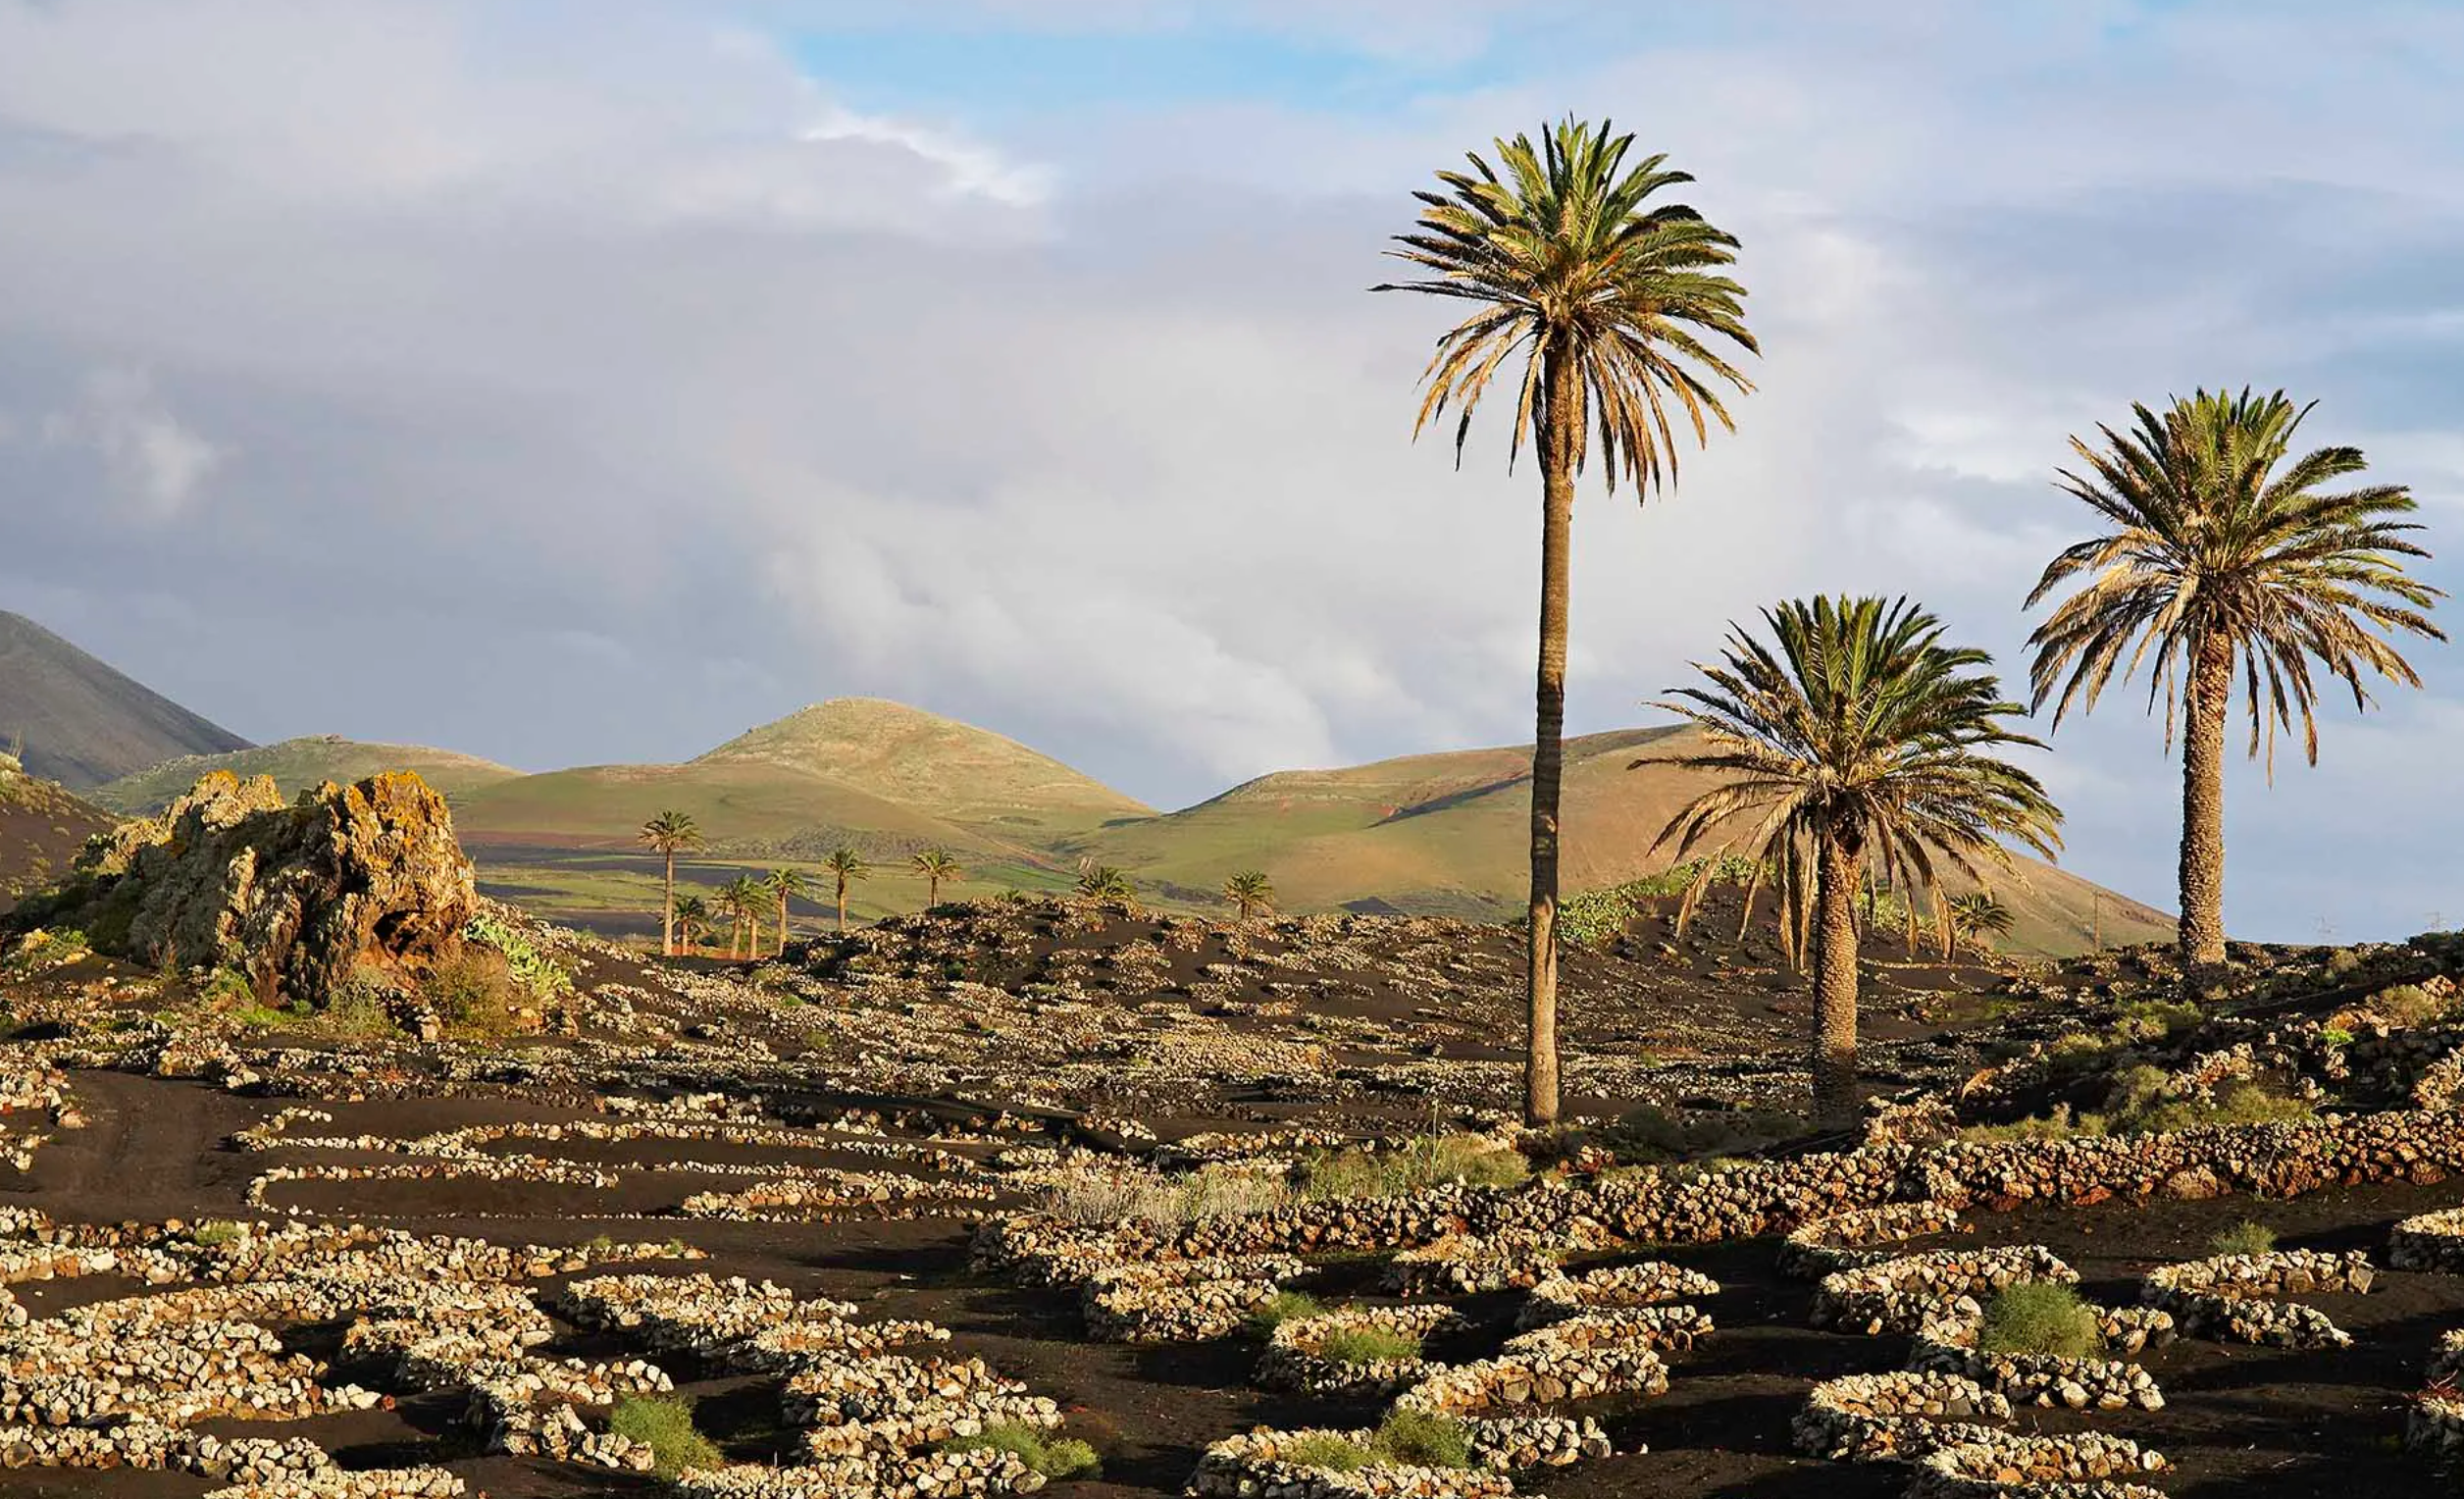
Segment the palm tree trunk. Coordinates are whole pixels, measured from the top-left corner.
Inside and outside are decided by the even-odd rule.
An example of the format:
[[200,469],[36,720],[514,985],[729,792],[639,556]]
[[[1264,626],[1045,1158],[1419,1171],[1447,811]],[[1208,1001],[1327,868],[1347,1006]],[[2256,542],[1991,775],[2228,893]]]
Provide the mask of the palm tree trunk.
[[837,933],[844,935],[847,925],[847,884],[846,878],[843,874],[838,880],[836,894]]
[[938,875],[928,874],[928,896],[927,910],[938,907]]
[[758,923],[758,908],[747,911],[746,919],[748,932],[745,956],[747,961],[758,959],[760,950]]
[[777,956],[784,958],[789,935],[789,897],[786,891],[782,890],[779,895],[779,922],[777,942]]
[[1556,1030],[1558,960],[1556,926],[1559,878],[1562,749],[1570,588],[1569,572],[1574,444],[1579,439],[1578,372],[1572,361],[1553,347],[1546,356],[1548,406],[1540,440],[1544,485],[1541,589],[1531,796],[1530,886],[1527,938],[1528,1036],[1524,1117],[1534,1127],[1554,1124],[1560,1111],[1560,1068]]
[[675,901],[674,894],[674,852],[669,850],[665,857],[664,898],[662,916],[662,940],[663,956],[671,957],[676,956],[674,925]]
[[1814,988],[1815,1031],[1812,1064],[1814,1106],[1818,1124],[1828,1129],[1853,1126],[1857,1115],[1858,951],[1854,900],[1860,852],[1836,834],[1823,835],[1818,856],[1816,888],[1817,921]]
[[2208,987],[2225,961],[2225,937],[2222,910],[2224,859],[2223,813],[2224,736],[2232,687],[2233,653],[2230,638],[2211,634],[2197,645],[2185,695],[2183,822],[2180,853],[2180,954],[2186,983],[2195,990]]

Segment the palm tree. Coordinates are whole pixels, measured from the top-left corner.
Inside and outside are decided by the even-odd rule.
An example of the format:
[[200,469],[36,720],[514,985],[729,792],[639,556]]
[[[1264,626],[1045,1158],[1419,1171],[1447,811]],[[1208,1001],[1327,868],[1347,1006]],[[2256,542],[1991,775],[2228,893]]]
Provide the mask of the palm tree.
[[707,904],[700,897],[687,896],[677,901],[672,908],[676,931],[681,934],[684,947],[689,955],[697,956],[697,937],[708,930],[709,914]]
[[777,955],[784,958],[789,935],[790,914],[789,904],[791,897],[804,894],[807,887],[806,877],[795,869],[781,868],[771,872],[763,882],[776,899],[778,919]]
[[1080,897],[1101,902],[1130,902],[1134,900],[1134,890],[1125,873],[1117,867],[1089,861],[1081,862],[1076,892]]
[[750,875],[740,874],[723,886],[721,892],[723,905],[732,915],[730,958],[758,957],[758,919],[768,898],[761,881]]
[[695,820],[690,813],[674,809],[664,809],[646,821],[638,834],[638,839],[665,860],[662,918],[663,956],[675,956],[674,917],[675,909],[674,877],[677,853],[701,848],[704,840]]
[[853,849],[842,845],[832,853],[823,864],[835,877],[836,889],[837,930],[843,934],[847,926],[847,906],[850,883],[868,878],[871,868]]
[[944,880],[955,880],[963,874],[963,869],[954,856],[946,849],[934,848],[915,853],[910,860],[911,867],[928,881],[927,910],[938,906],[938,888]]
[[[1907,600],[1824,597],[1764,611],[1777,651],[1733,625],[1722,664],[1699,666],[1710,686],[1671,690],[1681,701],[1661,703],[1707,730],[1708,749],[1676,758],[1683,767],[1719,772],[1724,780],[1677,812],[1658,841],[1678,840],[1679,857],[1699,844],[1745,845],[1768,865],[1782,897],[1781,935],[1793,959],[1812,955],[1815,1029],[1813,1064],[1815,1112],[1826,1124],[1852,1123],[1855,1117],[1858,959],[1855,898],[1866,867],[1876,868],[1902,890],[1940,889],[1936,859],[1981,882],[1980,861],[2008,864],[2005,836],[2051,856],[2061,816],[2035,777],[1985,750],[2040,744],[2001,722],[2026,710],[2002,699],[1985,652],[1944,646],[1940,622]],[[1687,889],[1678,919],[1689,917],[1710,878],[1703,873]],[[1765,876],[1758,865],[1747,898]]]
[[1743,288],[1719,270],[1733,263],[1737,241],[1683,203],[1646,204],[1660,190],[1693,181],[1655,154],[1628,166],[1633,137],[1569,118],[1540,136],[1495,142],[1502,172],[1473,152],[1469,172],[1439,172],[1446,193],[1420,191],[1418,233],[1400,235],[1393,255],[1436,274],[1433,279],[1375,287],[1418,291],[1477,303],[1467,318],[1441,336],[1426,370],[1415,434],[1454,407],[1459,464],[1473,413],[1500,366],[1518,356],[1509,468],[1527,440],[1536,450],[1543,482],[1539,640],[1532,777],[1525,1115],[1533,1125],[1554,1122],[1560,1106],[1556,1025],[1556,919],[1571,509],[1594,428],[1610,491],[1623,473],[1643,495],[1675,479],[1677,452],[1671,406],[1703,443],[1710,420],[1733,430],[1719,388],[1751,391],[1751,382],[1706,340],[1758,350],[1742,317]]
[[1978,947],[1989,947],[1991,937],[2009,934],[2016,923],[2012,911],[1988,892],[1977,891],[1954,899],[1947,904],[1944,950],[1946,959],[1956,959],[1959,939],[1966,938]]
[[1271,909],[1275,897],[1274,886],[1262,871],[1253,869],[1236,872],[1227,879],[1222,889],[1222,898],[1236,906],[1240,920],[1246,922],[1258,911]]
[[2395,630],[2443,641],[2425,613],[2442,594],[2405,574],[2404,559],[2431,555],[2405,537],[2420,527],[2395,519],[2417,508],[2406,487],[2382,484],[2324,493],[2321,487],[2368,468],[2358,447],[2323,446],[2285,463],[2308,406],[2297,407],[2281,391],[2262,397],[2245,388],[2238,396],[2202,389],[2160,413],[2134,403],[2135,425],[2126,434],[2100,424],[2101,448],[2071,439],[2088,472],[2059,471],[2060,486],[2109,524],[2107,532],[2068,547],[2049,564],[2027,601],[2033,606],[2074,579],[2085,579],[2031,635],[2033,704],[2056,699],[2055,727],[2074,705],[2090,711],[2120,666],[2125,681],[2150,660],[2150,709],[2163,698],[2168,749],[2180,714],[2183,759],[2183,821],[2179,859],[2179,943],[2186,983],[2206,989],[2225,960],[2223,909],[2223,744],[2238,666],[2245,687],[2252,757],[2265,735],[2271,776],[2276,733],[2299,717],[2308,760],[2317,761],[2314,663],[2350,689],[2357,710],[2370,704],[2362,670],[2417,688],[2421,680],[2385,637]]

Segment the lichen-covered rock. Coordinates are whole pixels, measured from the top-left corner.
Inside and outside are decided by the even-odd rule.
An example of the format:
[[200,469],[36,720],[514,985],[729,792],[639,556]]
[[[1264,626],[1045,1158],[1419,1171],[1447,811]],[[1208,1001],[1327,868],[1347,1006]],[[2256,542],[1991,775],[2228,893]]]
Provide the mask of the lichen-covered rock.
[[53,895],[30,902],[22,916],[82,927],[95,949],[135,961],[227,967],[248,976],[262,997],[321,1002],[363,967],[404,981],[458,946],[478,905],[473,866],[456,842],[444,799],[411,772],[380,774],[346,788],[326,784],[285,804],[270,776],[244,781],[217,770],[156,818],[136,820],[97,839],[79,860],[77,878]]

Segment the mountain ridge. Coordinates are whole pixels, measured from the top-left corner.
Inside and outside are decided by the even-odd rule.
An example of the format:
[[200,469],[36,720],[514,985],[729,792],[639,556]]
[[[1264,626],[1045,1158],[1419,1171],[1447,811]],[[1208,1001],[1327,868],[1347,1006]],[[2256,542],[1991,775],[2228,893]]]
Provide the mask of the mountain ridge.
[[23,737],[22,760],[27,774],[77,790],[88,789],[181,755],[223,753],[254,748],[250,742],[161,695],[25,616],[0,609],[0,752]]

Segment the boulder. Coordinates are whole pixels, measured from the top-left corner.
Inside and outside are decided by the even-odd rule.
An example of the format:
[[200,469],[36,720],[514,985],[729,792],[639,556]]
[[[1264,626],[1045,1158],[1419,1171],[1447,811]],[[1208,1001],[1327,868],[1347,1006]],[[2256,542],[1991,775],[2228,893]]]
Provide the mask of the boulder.
[[77,878],[21,914],[51,924],[82,927],[95,950],[137,962],[224,967],[245,974],[262,998],[322,1002],[363,968],[405,988],[436,958],[457,950],[478,904],[473,867],[457,844],[444,799],[412,772],[383,773],[344,788],[326,783],[286,804],[270,776],[246,780],[216,770],[155,818],[137,820],[95,839],[78,861]]

